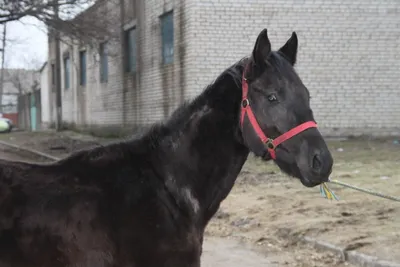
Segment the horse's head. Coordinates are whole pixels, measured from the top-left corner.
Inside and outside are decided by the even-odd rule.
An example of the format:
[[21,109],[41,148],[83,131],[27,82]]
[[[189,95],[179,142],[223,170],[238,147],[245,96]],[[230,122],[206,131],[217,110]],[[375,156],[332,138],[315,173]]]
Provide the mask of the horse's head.
[[333,158],[323,138],[317,129],[310,104],[310,96],[308,90],[294,70],[296,60],[298,41],[295,32],[291,37],[278,51],[271,51],[271,45],[265,28],[257,38],[252,55],[245,69],[242,83],[243,97],[241,111],[241,125],[243,138],[249,149],[257,155],[274,160],[281,170],[300,179],[303,185],[310,187],[316,186],[323,182],[327,181],[332,170]]

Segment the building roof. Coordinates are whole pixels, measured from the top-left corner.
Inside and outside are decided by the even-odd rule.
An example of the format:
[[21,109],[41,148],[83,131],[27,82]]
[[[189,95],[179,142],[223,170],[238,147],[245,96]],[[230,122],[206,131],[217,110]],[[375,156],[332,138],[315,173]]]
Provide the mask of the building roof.
[[87,14],[93,12],[102,4],[107,2],[107,0],[96,0],[92,5],[82,11],[69,21],[75,22],[73,21],[78,21]]
[[45,61],[42,66],[39,70],[40,74],[42,72],[47,64],[47,61]]

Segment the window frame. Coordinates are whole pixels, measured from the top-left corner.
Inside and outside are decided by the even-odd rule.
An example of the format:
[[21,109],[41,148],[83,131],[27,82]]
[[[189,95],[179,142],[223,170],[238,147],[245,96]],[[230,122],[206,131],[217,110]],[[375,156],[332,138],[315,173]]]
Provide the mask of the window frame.
[[[160,18],[161,36],[161,50],[162,64],[166,65],[173,64],[174,62],[175,49],[174,48],[174,14],[173,10],[161,14]],[[168,50],[168,49],[173,51],[168,53],[166,50]]]
[[[80,50],[79,53],[79,82],[81,86],[86,86],[87,82],[87,51],[85,50]],[[82,60],[82,56],[84,55],[84,60]]]
[[[70,65],[71,67],[71,59],[69,53],[63,57],[63,61],[64,79],[64,90],[66,90],[70,89],[70,82],[71,77],[70,76],[71,72],[70,69],[71,71]],[[68,61],[68,65],[67,67],[67,63]]]
[[100,64],[99,68],[100,76],[100,83],[107,83],[108,81],[108,43],[109,42],[105,41],[101,43],[100,42],[99,48]]
[[55,63],[52,63],[50,64],[51,68],[51,84],[54,86],[56,82],[54,81],[56,81],[55,77],[56,73],[55,68]]
[[137,30],[136,26],[134,26],[129,28],[124,31],[124,35],[125,65],[125,72],[130,73],[136,73],[137,69]]

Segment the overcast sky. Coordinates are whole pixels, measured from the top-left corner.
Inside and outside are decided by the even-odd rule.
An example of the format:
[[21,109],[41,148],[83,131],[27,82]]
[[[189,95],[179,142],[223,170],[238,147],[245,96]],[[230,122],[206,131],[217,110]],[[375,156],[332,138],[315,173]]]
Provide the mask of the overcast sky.
[[[43,24],[34,18],[30,17],[26,17],[18,21],[7,23],[7,37],[8,41],[6,45],[5,62],[5,66],[8,68],[33,68],[40,67],[46,61],[48,48],[47,45],[47,35],[45,31],[46,30]],[[0,36],[2,36],[3,27],[0,27]]]

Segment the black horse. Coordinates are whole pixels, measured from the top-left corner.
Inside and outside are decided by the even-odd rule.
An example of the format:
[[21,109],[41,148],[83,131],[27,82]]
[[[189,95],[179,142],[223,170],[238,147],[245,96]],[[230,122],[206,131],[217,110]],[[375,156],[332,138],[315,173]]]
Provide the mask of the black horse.
[[77,152],[66,158],[48,165],[19,162],[0,161],[0,266],[83,267],[199,267],[202,250],[203,234],[207,224],[229,193],[251,150],[257,156],[274,160],[283,171],[299,179],[306,187],[313,187],[327,180],[331,171],[333,160],[324,140],[316,126],[310,106],[309,92],[294,70],[297,51],[297,38],[295,32],[284,46],[277,51],[272,51],[266,28],[258,36],[251,56],[241,60],[226,70],[194,100],[179,107],[166,122],[153,125],[145,134],[131,140]]

